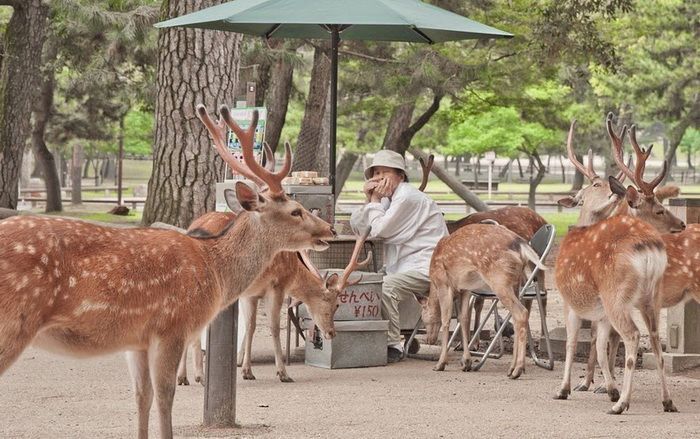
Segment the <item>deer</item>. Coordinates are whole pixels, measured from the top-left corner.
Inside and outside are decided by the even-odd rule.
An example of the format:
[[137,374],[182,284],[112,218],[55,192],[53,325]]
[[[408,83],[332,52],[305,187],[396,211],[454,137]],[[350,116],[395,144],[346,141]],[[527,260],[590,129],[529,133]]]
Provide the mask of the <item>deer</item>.
[[[693,299],[700,302],[700,225],[687,225],[685,230],[679,233],[663,234],[662,238],[665,244],[668,262],[664,273],[662,288],[660,292],[661,299],[660,308],[667,308],[687,300]],[[623,161],[623,152],[622,139],[612,131],[611,113],[606,120],[607,129],[613,148],[613,156],[620,169],[642,189],[648,189],[644,196],[651,200],[653,195],[657,200],[662,201],[666,198],[678,195],[680,189],[676,186],[665,186],[651,192],[646,184],[642,181],[636,181],[637,173],[632,171]],[[573,390],[586,391],[593,382],[597,353],[593,346],[596,342],[597,337],[595,328],[591,329],[591,346],[585,374],[582,380]],[[647,150],[643,150],[639,145],[636,138],[636,127],[632,126],[629,132],[630,141],[637,158],[637,163],[644,164],[651,151],[651,145]],[[609,342],[608,362],[612,373],[620,340],[619,334],[612,330]],[[654,224],[661,212],[657,205],[656,210],[649,209],[638,214],[640,219]],[[594,393],[606,393],[607,389],[601,385]],[[642,166],[638,174],[643,175],[644,170]]]
[[[277,375],[282,383],[295,382],[287,373],[281,346],[279,317],[285,295],[288,294],[308,307],[315,324],[327,340],[335,336],[333,317],[338,306],[337,297],[346,287],[356,284],[360,279],[349,281],[349,274],[370,262],[371,252],[364,261],[351,260],[341,277],[334,273],[324,279],[304,251],[279,253],[241,296],[239,303],[247,324],[244,342],[239,353],[242,369],[241,374],[244,380],[255,380],[251,366],[252,339],[256,326],[256,310],[260,298],[265,297],[271,319],[270,326],[273,342]],[[216,235],[229,223],[235,220],[237,215],[232,212],[210,212],[196,219],[189,227],[189,233]],[[195,339],[192,344],[194,355],[195,381],[203,383],[203,362],[199,339]],[[178,384],[188,385],[185,351],[178,370]],[[366,235],[357,239],[355,257],[364,244]]]
[[[589,151],[589,165],[587,170],[575,159],[571,161],[593,183],[564,204],[580,205],[584,201],[577,225],[569,231],[561,243],[555,267],[556,284],[563,300],[567,333],[565,369],[562,384],[554,399],[567,399],[570,393],[570,379],[578,332],[582,318],[597,323],[599,332],[596,347],[601,368],[605,377],[607,393],[614,404],[608,414],[620,414],[629,409],[632,381],[639,341],[639,331],[631,317],[633,307],[640,311],[650,335],[661,385],[662,403],[665,412],[676,412],[665,378],[658,331],[660,297],[659,293],[667,260],[666,248],[660,232],[649,224],[638,218],[637,214],[653,203],[664,209],[657,227],[667,232],[678,232],[685,228],[684,223],[665,209],[653,198],[642,197],[634,187],[630,185],[622,194],[617,191],[625,188],[613,176],[609,178],[611,193],[602,192],[601,178],[594,172],[592,164],[592,151]],[[608,366],[605,351],[609,334],[613,328],[621,334],[625,347],[625,365],[622,392],[618,391]],[[573,138],[576,121],[572,120],[567,140],[570,159],[573,155]],[[643,193],[652,191],[664,177],[664,171],[652,181],[644,186]],[[637,176],[641,177],[642,165],[638,163]],[[624,196],[627,203],[623,207],[618,201]]]
[[[430,266],[430,292],[428,298],[417,296],[422,308],[422,318],[427,331],[426,342],[434,345],[441,331],[441,354],[433,370],[443,371],[447,363],[448,337],[454,297],[459,296],[461,306],[459,316],[462,340],[469,340],[469,329],[470,311],[469,307],[470,291],[488,288],[495,292],[497,297],[512,314],[516,330],[513,360],[508,371],[508,378],[516,379],[523,373],[527,338],[527,310],[518,298],[517,290],[528,263],[533,263],[541,269],[546,269],[539,261],[538,255],[523,238],[501,225],[493,224],[472,224],[458,230],[439,241],[432,256]],[[472,362],[469,350],[465,346],[460,364],[463,371],[470,371]]]
[[[269,198],[262,197],[256,189],[243,183],[236,183],[235,190],[226,192],[227,199],[236,198],[246,211],[219,235],[206,239],[183,235],[175,231],[150,228],[124,229],[106,227],[60,218],[22,216],[0,221],[0,376],[4,373],[30,344],[53,351],[80,357],[126,351],[138,409],[138,438],[147,438],[149,413],[155,395],[161,438],[172,438],[172,407],[176,386],[177,367],[185,347],[220,312],[236,300],[260,274],[266,264],[280,251],[325,250],[335,233],[330,225],[307,211],[298,203],[286,197],[281,185],[282,173],[270,173],[252,160],[257,113],[253,114],[251,128],[245,131],[233,122],[232,127],[241,141],[245,166],[237,167],[269,185]],[[203,120],[210,119],[204,106],[199,104],[195,113]],[[284,169],[291,165],[291,150],[286,148]],[[231,116],[227,108],[222,106],[219,114]]]

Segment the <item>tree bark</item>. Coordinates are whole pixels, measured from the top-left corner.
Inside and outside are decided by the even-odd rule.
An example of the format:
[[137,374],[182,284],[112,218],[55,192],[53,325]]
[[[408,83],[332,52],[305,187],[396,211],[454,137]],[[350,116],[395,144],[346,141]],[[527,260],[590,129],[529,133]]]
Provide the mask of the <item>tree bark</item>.
[[23,2],[17,2],[13,5],[14,11],[5,31],[5,55],[0,73],[0,207],[16,208],[18,199],[18,181],[26,141],[30,134],[30,115],[37,88],[42,55],[42,49],[48,25],[48,16],[49,8],[40,0],[27,0]]
[[71,203],[76,205],[82,203],[82,155],[83,157],[82,148],[82,144],[76,143],[73,147],[73,151],[71,165]]
[[700,93],[697,93],[693,104],[687,113],[679,119],[675,126],[670,131],[668,137],[669,143],[665,158],[668,164],[668,170],[663,182],[664,183],[667,181],[672,180],[672,169],[676,162],[676,151],[687,129],[691,124],[700,120]]
[[335,193],[338,194],[341,192],[359,157],[357,153],[346,150],[341,156],[336,168],[336,189]]
[[536,199],[535,199],[537,187],[542,181],[546,172],[546,168],[535,149],[531,153],[529,153],[532,166],[537,170],[534,176],[531,175],[530,180],[528,198],[528,207],[533,210],[536,210]]
[[439,109],[440,103],[444,95],[440,93],[436,93],[430,106],[411,124],[410,123],[416,105],[415,98],[412,102],[396,107],[392,115],[383,144],[384,149],[389,149],[398,152],[404,156],[408,149],[415,134],[427,124],[431,118]]
[[266,95],[267,119],[265,137],[266,141],[275,152],[277,150],[284,125],[293,83],[294,66],[281,57],[272,65],[270,76],[270,85]]
[[320,47],[315,47],[314,58],[305,110],[298,139],[292,170],[297,171],[303,170],[318,171],[320,175],[327,175],[329,169],[316,169],[316,157],[322,144],[322,129],[330,83],[330,60],[326,54],[326,50]]
[[[155,112],[156,123],[154,146],[154,164],[148,187],[148,194],[143,217],[144,224],[160,221],[186,229],[192,220],[215,207],[215,184],[223,169],[223,162],[212,148],[208,133],[195,114],[196,105],[202,103],[211,111],[229,101],[235,90],[239,75],[241,34],[184,28],[161,29],[158,42],[157,90]],[[164,3],[165,18],[179,16],[221,3],[221,0],[171,0]]]
[[[574,171],[575,171],[571,189],[572,191],[576,191],[580,190],[583,186],[584,181],[584,177],[582,173],[578,171],[578,169],[574,167]],[[575,154],[576,158],[579,162],[580,163],[584,163],[583,158],[583,156],[579,154]]]
[[58,46],[50,39],[45,46],[44,55],[44,66],[40,83],[39,94],[34,110],[34,125],[32,131],[32,145],[41,169],[47,196],[45,212],[62,212],[61,187],[55,160],[45,141],[46,128],[53,111],[53,97],[55,86],[55,75],[53,63],[58,55]]
[[[434,162],[432,172],[442,181],[448,185],[454,192],[458,196],[466,202],[471,207],[478,211],[485,211],[489,210],[487,205],[457,179],[444,169]],[[412,148],[408,151],[415,157],[422,157],[424,161],[427,161],[428,155],[416,148]]]

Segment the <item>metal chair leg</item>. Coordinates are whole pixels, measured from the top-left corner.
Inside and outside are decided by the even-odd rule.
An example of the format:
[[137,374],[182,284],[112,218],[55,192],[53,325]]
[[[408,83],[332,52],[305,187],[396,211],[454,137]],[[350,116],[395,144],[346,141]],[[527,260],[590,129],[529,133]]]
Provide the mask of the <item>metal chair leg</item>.
[[[422,318],[420,316],[408,340],[405,345],[405,346],[409,347],[415,338],[422,322]],[[402,353],[402,359],[404,359],[407,355],[408,350],[409,349],[405,348]]]
[[554,366],[554,362],[550,339],[546,323],[546,316],[544,315],[542,297],[538,288],[535,293],[538,304],[542,329],[546,346],[548,359],[547,361],[540,359],[535,350],[531,331],[528,321],[528,342],[530,346],[530,354],[536,365],[548,370],[553,370]]

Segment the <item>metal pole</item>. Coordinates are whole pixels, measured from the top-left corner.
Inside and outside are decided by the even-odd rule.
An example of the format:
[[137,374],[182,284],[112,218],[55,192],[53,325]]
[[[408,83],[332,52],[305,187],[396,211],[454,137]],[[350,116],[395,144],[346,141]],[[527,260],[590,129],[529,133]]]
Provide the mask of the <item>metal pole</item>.
[[335,201],[336,195],[335,181],[336,179],[336,151],[337,107],[337,91],[338,69],[338,47],[340,38],[339,35],[339,26],[333,25],[331,28],[331,68],[330,125],[329,181]]
[[237,338],[238,303],[237,301],[218,315],[210,325],[207,334],[206,364],[205,381],[204,408],[204,423],[205,427],[226,428],[235,427],[236,412]]

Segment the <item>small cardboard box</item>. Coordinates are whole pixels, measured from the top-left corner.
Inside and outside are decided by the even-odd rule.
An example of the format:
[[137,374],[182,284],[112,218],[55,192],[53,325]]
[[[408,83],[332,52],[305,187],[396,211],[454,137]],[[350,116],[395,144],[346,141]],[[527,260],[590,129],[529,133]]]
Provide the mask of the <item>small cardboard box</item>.
[[336,336],[330,340],[325,339],[317,332],[313,340],[307,340],[305,348],[305,364],[312,366],[333,369],[380,366],[385,366],[387,362],[387,342],[388,320],[368,320],[366,321],[341,321],[335,322]]

